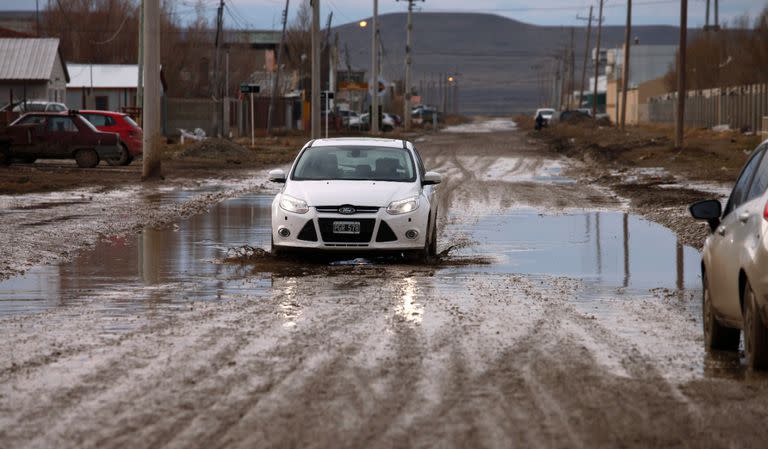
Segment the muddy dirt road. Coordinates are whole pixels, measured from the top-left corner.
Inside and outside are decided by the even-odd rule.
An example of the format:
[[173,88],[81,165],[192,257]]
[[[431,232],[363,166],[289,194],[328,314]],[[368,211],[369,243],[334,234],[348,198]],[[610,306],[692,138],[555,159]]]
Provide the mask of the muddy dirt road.
[[[239,188],[235,199],[205,203],[210,210],[171,225],[106,237],[61,264],[38,266],[0,283],[0,448],[202,448],[585,447],[765,447],[761,429],[768,415],[768,378],[743,370],[737,355],[705,356],[700,328],[698,253],[669,231],[632,213],[626,202],[608,190],[563,175],[572,163],[549,153],[503,122],[418,138],[428,168],[443,173],[439,249],[448,253],[434,266],[409,265],[397,260],[364,259],[327,261],[277,260],[259,250],[227,251],[245,244],[266,248],[269,244],[269,192],[258,182]],[[176,204],[179,195],[207,195],[204,190],[157,192],[159,204]],[[65,220],[50,225],[51,251],[73,226]],[[21,221],[27,212],[17,211],[1,219]]]

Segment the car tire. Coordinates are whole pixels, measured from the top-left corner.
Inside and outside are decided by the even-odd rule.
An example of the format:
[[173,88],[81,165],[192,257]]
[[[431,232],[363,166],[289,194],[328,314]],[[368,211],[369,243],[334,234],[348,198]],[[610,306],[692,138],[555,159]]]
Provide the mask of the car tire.
[[281,257],[284,253],[282,249],[274,244],[274,237],[271,237],[271,241],[270,252],[272,256],[277,257]]
[[23,163],[28,164],[33,164],[36,162],[37,158],[38,157],[28,156],[22,158]]
[[119,157],[113,159],[107,158],[106,161],[110,166],[122,166],[130,164],[131,156],[125,144],[121,143],[120,146],[120,150]]
[[97,166],[99,162],[99,157],[97,152],[93,149],[80,149],[75,154],[75,159],[79,168],[92,168]]
[[0,165],[2,166],[6,166],[10,165],[12,161],[12,157],[10,149],[10,145],[0,145]]
[[757,299],[748,281],[747,282],[744,289],[743,313],[744,315],[744,351],[747,364],[750,369],[760,370],[768,367],[768,333],[759,312]]
[[738,350],[740,335],[740,330],[723,326],[717,321],[711,299],[706,273],[702,276],[703,291],[702,292],[702,305],[703,325],[705,348],[707,350],[717,350],[734,351]]

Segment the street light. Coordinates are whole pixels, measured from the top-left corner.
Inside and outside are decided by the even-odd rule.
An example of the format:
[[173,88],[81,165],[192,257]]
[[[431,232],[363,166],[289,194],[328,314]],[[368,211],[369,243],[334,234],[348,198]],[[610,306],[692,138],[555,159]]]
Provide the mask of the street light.
[[362,20],[359,22],[359,26],[362,28],[363,28],[367,27],[368,23],[366,20]]

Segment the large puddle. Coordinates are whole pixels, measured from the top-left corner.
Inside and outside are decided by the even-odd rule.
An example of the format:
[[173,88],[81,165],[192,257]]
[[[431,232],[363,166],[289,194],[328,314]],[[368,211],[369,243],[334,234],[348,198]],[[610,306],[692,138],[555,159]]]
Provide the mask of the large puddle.
[[[108,315],[120,315],[146,310],[172,310],[194,300],[222,300],[269,293],[274,277],[298,276],[323,270],[343,269],[348,265],[376,266],[375,276],[380,278],[382,265],[402,263],[398,260],[294,261],[290,270],[283,263],[277,264],[270,258],[255,269],[247,264],[220,263],[230,248],[246,245],[268,249],[270,238],[270,206],[272,195],[254,194],[217,204],[206,214],[195,216],[164,230],[146,229],[138,235],[117,236],[101,241],[93,249],[84,251],[69,263],[34,268],[24,275],[0,283],[0,315],[34,312],[49,308],[91,302]],[[559,215],[544,215],[528,208],[485,217],[471,223],[455,220],[444,230],[441,248],[461,240],[474,242],[456,251],[430,269],[435,271],[430,282],[451,286],[465,273],[511,273],[583,278],[592,298],[629,290],[644,293],[657,289],[681,292],[698,286],[698,252],[681,245],[669,230],[640,218],[620,212],[575,212]],[[491,262],[479,264],[478,259]]]

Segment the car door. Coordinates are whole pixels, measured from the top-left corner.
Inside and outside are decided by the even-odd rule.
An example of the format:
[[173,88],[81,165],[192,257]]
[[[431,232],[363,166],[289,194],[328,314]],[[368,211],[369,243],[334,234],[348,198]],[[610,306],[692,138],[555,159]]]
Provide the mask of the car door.
[[71,156],[70,149],[75,138],[79,130],[72,120],[70,116],[54,116],[47,116],[46,136],[48,143],[45,156],[56,158]]
[[752,181],[765,153],[765,147],[760,147],[752,156],[745,166],[737,180],[726,207],[721,223],[712,236],[710,247],[710,260],[707,268],[708,280],[713,304],[721,317],[729,321],[741,321],[741,309],[739,299],[739,271],[742,266],[744,246],[750,235],[750,226],[754,224],[756,201],[748,198]]

